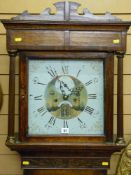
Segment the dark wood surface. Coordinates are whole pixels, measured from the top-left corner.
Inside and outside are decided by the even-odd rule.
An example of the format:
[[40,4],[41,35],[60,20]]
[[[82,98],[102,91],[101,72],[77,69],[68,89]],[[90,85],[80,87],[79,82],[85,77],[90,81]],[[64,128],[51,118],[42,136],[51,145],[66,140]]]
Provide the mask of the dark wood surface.
[[15,50],[13,51],[9,51],[10,60],[9,75],[10,79],[9,77],[9,96],[8,111],[8,136],[7,140],[8,140],[13,143],[15,142],[14,130],[15,124],[15,62],[16,52]]
[[25,170],[24,173],[26,175],[62,175],[60,174],[65,175],[106,175],[106,171],[104,170],[99,171],[97,170],[65,170],[67,171],[63,170],[52,170],[54,171],[50,170]]
[[[36,168],[43,169],[76,169],[95,169],[108,169],[110,166],[110,162],[108,157],[89,157],[51,157],[47,156],[49,157],[23,157],[22,159],[22,163],[27,161],[29,162],[29,166],[25,165],[22,164],[22,168],[26,169],[38,169]],[[109,164],[105,166],[104,167],[103,162],[107,162]]]
[[[22,158],[22,166],[25,175],[53,175],[51,174],[75,175],[79,174],[98,175],[106,174],[110,165],[109,161],[113,152],[120,151],[125,145],[123,135],[123,79],[122,75],[123,71],[123,59],[126,49],[126,41],[127,31],[131,24],[131,22],[123,22],[109,13],[100,17],[91,14],[87,9],[83,11],[83,15],[77,14],[77,9],[80,4],[66,1],[54,4],[59,13],[52,15],[50,9],[47,9],[39,15],[31,15],[27,12],[11,20],[2,20],[7,32],[7,51],[9,52],[10,60],[9,100],[9,110],[8,133],[8,138],[6,144],[8,147],[19,152]],[[103,136],[75,136],[77,137],[71,136],[63,137],[59,136],[27,137],[28,120],[28,87],[27,89],[28,81],[27,77],[28,73],[28,59],[32,56],[41,59],[75,59],[102,59],[104,62],[104,74],[105,78],[104,83],[104,89],[105,95],[104,102],[105,132]],[[15,76],[15,58],[17,51],[20,56],[20,122],[18,138],[14,135],[14,116],[15,102],[14,98],[15,90],[15,84],[14,80]],[[116,144],[113,132],[113,101],[114,55],[117,54],[118,62],[118,80],[117,109],[118,113],[117,122],[117,137]],[[27,162],[23,165],[23,161]]]
[[[6,21],[5,20],[4,24],[7,29],[9,26],[9,30],[7,32],[8,40],[7,44],[7,48],[8,50],[12,49],[17,50],[17,49],[24,50],[80,50],[97,51],[95,50],[102,51],[125,51],[126,47],[126,31],[129,26],[123,24],[119,25],[113,23],[112,26],[110,23],[109,25],[105,24],[98,26],[101,24],[97,23],[96,24],[96,25],[91,23],[87,25],[83,24],[84,23],[75,25],[72,22],[69,26],[69,23],[56,23],[58,24],[53,23],[45,24],[40,21],[35,23],[30,21],[25,21],[27,22],[23,24],[20,20],[20,23],[16,22],[17,23],[6,23]],[[16,39],[20,39],[20,41],[16,41]]]
[[105,118],[105,129],[106,141],[109,142],[113,142],[113,103],[114,105],[113,100],[113,96],[114,80],[114,58],[113,54],[108,54],[108,56],[106,58],[107,61],[105,63],[105,71],[104,73],[105,77],[104,88],[105,100],[104,104],[105,108],[104,110]]
[[122,54],[118,54],[117,56],[118,60],[118,65],[117,69],[118,73],[117,88],[117,94],[120,94],[118,95],[117,96],[117,115],[118,113],[117,118],[117,136],[116,143],[119,144],[125,144],[125,141],[123,135],[124,135],[123,120],[123,62],[124,54],[120,53]]

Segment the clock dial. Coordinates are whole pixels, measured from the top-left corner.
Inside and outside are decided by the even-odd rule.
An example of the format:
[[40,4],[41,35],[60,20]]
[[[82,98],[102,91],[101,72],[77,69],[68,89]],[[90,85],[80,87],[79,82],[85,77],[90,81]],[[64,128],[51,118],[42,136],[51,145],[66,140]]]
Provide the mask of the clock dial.
[[65,134],[72,135],[104,135],[104,118],[103,103],[104,99],[103,92],[104,87],[103,83],[104,79],[103,74],[103,60],[74,60],[76,61],[70,60],[66,61],[62,60],[43,60],[29,59],[29,73],[28,106],[28,135],[49,135],[47,134],[55,135],[61,135]]

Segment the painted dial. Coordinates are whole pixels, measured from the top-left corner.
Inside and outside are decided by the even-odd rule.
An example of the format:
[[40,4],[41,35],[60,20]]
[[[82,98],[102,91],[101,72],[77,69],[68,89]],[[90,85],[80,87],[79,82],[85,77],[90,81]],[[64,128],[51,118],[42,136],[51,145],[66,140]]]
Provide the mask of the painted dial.
[[101,60],[74,60],[76,61],[70,60],[66,61],[60,60],[43,60],[29,59],[28,76],[29,80],[28,89],[28,135],[61,135],[65,134],[72,135],[104,135],[104,107],[103,103],[104,99],[103,88],[104,90],[103,61]]

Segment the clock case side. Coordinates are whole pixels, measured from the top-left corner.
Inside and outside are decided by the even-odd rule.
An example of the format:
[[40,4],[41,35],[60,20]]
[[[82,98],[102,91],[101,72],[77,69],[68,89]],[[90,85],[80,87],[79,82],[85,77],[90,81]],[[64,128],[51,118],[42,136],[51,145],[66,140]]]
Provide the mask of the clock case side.
[[[88,143],[104,143],[108,142],[113,143],[113,88],[114,76],[113,78],[114,71],[113,73],[114,67],[114,58],[113,53],[95,52],[20,52],[20,114],[19,135],[19,142],[40,143],[45,144],[52,143],[52,145],[56,143]],[[105,122],[104,123],[104,134],[103,136],[97,135],[99,136],[78,136],[80,135],[74,136],[55,136],[49,135],[38,137],[34,136],[30,137],[28,135],[28,61],[30,58],[49,59],[61,59],[72,60],[83,59],[87,60],[91,59],[102,59],[104,64],[104,118]]]

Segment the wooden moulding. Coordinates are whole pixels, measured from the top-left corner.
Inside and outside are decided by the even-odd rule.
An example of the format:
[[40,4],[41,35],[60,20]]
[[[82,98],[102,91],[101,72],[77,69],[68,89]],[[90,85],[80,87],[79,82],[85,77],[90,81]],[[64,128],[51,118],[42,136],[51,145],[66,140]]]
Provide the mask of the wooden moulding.
[[43,173],[46,175],[50,174],[51,175],[57,174],[58,175],[62,175],[60,174],[65,175],[86,175],[84,174],[93,175],[106,175],[106,170],[87,170],[85,169],[81,170],[75,169],[77,170],[73,169],[71,170],[55,169],[51,170],[47,169],[48,170],[41,170],[39,169],[35,170],[28,169],[24,170],[25,175],[43,175]]
[[[20,78],[20,132],[19,137],[20,141],[30,142],[34,143],[38,142],[42,142],[49,143],[49,142],[54,143],[54,142],[59,143],[68,143],[68,142],[72,143],[76,142],[81,143],[86,143],[91,142],[95,143],[100,142],[113,142],[113,90],[113,79],[113,66],[114,61],[113,54],[98,52],[92,53],[92,54],[89,52],[85,54],[86,53],[80,52],[68,52],[68,54],[64,53],[66,52],[61,53],[57,52],[54,54],[53,52],[43,53],[41,51],[41,54],[38,52],[34,54],[34,52],[21,52],[20,57],[20,73],[21,71]],[[92,59],[100,59],[103,61],[104,67],[104,75],[105,73],[104,79],[106,80],[104,83],[105,98],[104,101],[105,106],[104,110],[105,118],[105,129],[104,135],[100,136],[83,136],[77,135],[79,136],[57,136],[49,135],[51,136],[46,135],[41,137],[40,136],[36,136],[32,137],[27,135],[28,127],[28,86],[27,88],[28,80],[28,65],[27,67],[29,58],[34,57],[37,59],[47,59],[46,55],[50,56],[50,58],[48,59],[62,58],[67,60],[72,58],[72,59],[76,58],[75,56],[77,55],[77,59],[83,59],[87,60]],[[52,56],[51,58],[51,54],[53,54]]]

